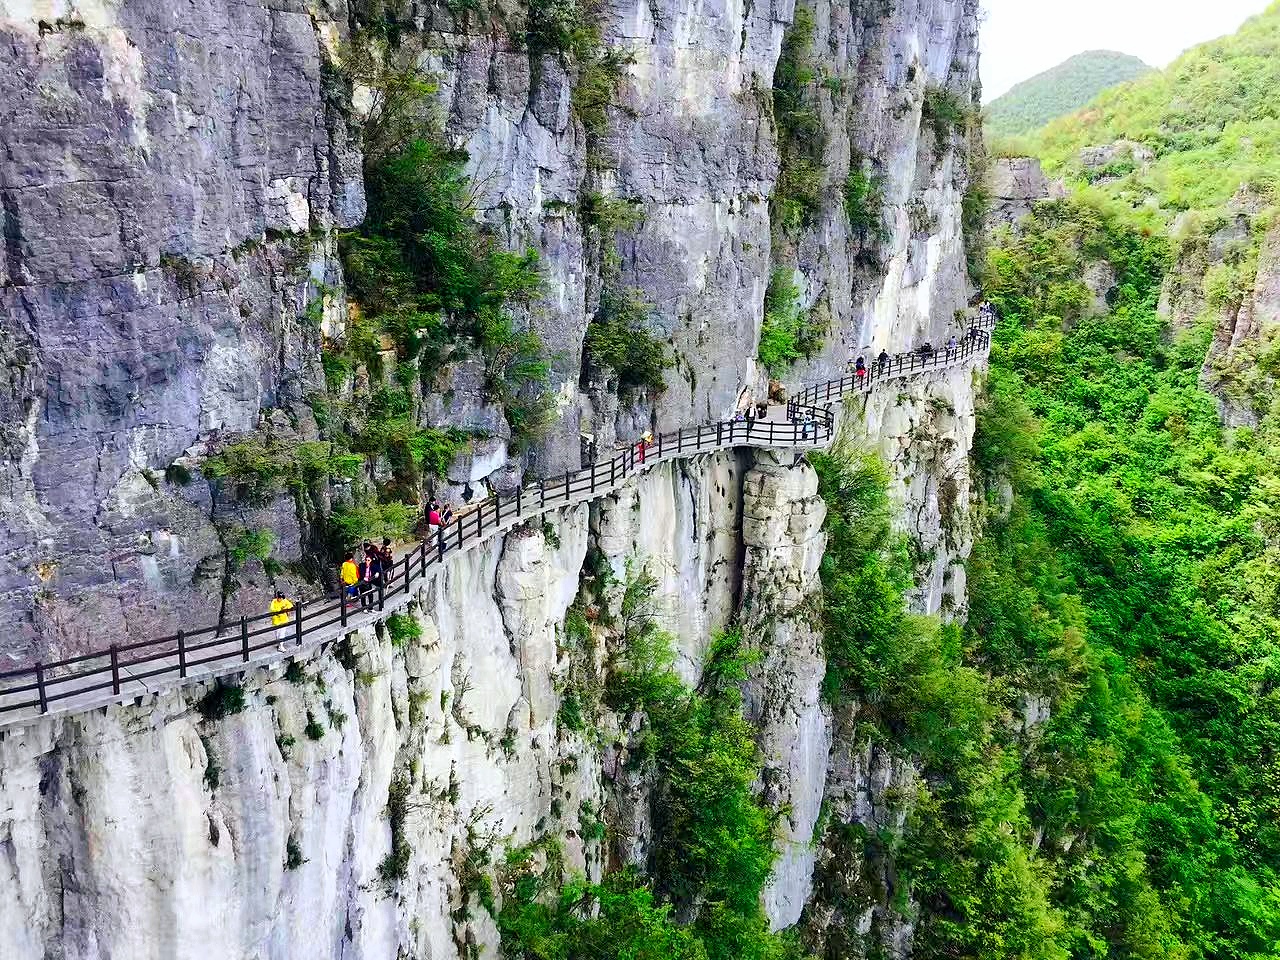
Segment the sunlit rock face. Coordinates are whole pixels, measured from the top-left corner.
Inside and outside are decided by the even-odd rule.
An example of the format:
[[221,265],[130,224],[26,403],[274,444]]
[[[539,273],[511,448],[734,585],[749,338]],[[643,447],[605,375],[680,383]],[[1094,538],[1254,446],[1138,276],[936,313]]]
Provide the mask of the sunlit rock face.
[[[241,677],[245,709],[214,720],[199,709],[209,684],[0,732],[0,957],[224,959],[498,957],[498,929],[465,880],[478,848],[557,837],[569,868],[594,878],[627,860],[643,865],[652,841],[648,790],[618,747],[631,720],[603,712],[592,737],[562,719],[567,683],[582,654],[566,638],[565,611],[586,593],[615,599],[630,570],[650,572],[658,621],[673,635],[679,676],[696,683],[716,632],[742,623],[762,653],[743,692],[762,752],[761,798],[780,814],[775,869],[763,899],[772,926],[844,931],[864,954],[909,952],[912,926],[891,905],[892,863],[822,837],[830,823],[900,831],[916,769],[873,743],[853,704],[834,713],[819,696],[825,665],[817,606],[825,511],[813,469],[787,452],[738,451],[659,465],[611,496],[533,522],[449,563],[406,607],[421,635],[397,646],[384,628]],[[161,6],[150,0],[73,7],[0,1],[4,256],[0,258],[0,609],[0,662],[52,657],[260,609],[273,580],[251,561],[227,592],[227,530],[270,529],[282,563],[314,554],[307,523],[289,496],[250,508],[218,498],[197,467],[209,444],[264,423],[302,441],[320,435],[304,398],[323,384],[319,344],[346,310],[334,232],[363,218],[360,143],[323,63],[350,32],[345,5]],[[931,90],[971,100],[976,74],[976,3],[971,0],[898,0],[854,7],[812,3],[815,52],[832,78],[817,104],[830,135],[823,158],[824,204],[809,227],[779,240],[769,210],[781,162],[768,96],[792,5],[607,4],[602,39],[632,52],[605,134],[589,139],[571,107],[572,77],[553,55],[534,60],[505,32],[434,9],[415,11],[449,142],[468,151],[478,214],[513,247],[539,251],[548,297],[529,318],[551,351],[559,419],[527,465],[512,463],[500,412],[483,397],[481,372],[458,362],[427,405],[438,423],[485,424],[494,442],[450,466],[449,483],[501,485],[578,465],[581,430],[607,450],[614,439],[727,417],[745,396],[762,397],[768,380],[755,358],[769,276],[786,261],[806,310],[823,321],[823,345],[785,377],[788,387],[837,376],[853,356],[946,341],[969,297],[960,204],[970,177],[965,134],[923,120]],[[842,442],[881,454],[889,465],[898,527],[917,544],[915,610],[962,614],[975,380],[968,367],[902,382],[840,411]],[[622,399],[584,374],[582,341],[599,295],[599,253],[585,237],[578,199],[585,190],[632,200],[642,216],[616,238],[622,281],[652,304],[651,325],[677,357],[661,396]],[[842,187],[855,164],[875,175],[883,202],[876,239],[850,228]],[[832,863],[857,887],[859,911],[828,897]],[[598,814],[612,827],[605,843],[589,827]],[[323,289],[321,324],[303,314]]]

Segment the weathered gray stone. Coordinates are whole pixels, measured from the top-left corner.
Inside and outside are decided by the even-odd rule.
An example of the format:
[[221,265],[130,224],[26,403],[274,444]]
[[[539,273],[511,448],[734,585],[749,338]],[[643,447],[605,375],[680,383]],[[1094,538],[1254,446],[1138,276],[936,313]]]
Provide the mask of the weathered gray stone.
[[[168,465],[213,432],[251,430],[261,408],[296,403],[318,376],[315,335],[298,319],[316,279],[339,283],[331,244],[311,240],[309,230],[357,222],[364,212],[358,164],[340,120],[328,115],[321,91],[321,42],[345,30],[345,5],[320,10],[206,0],[173,8],[139,0],[54,6],[42,22],[33,6],[0,7],[0,104],[0,192],[4,213],[4,272],[0,295],[0,352],[8,356],[0,461],[0,614],[11,627],[0,641],[0,662],[86,648],[171,630],[181,611],[203,616],[218,593],[199,573],[215,530],[193,510],[190,495],[161,480]],[[168,543],[167,563],[153,568],[157,538]]]
[[1030,157],[1001,157],[994,160],[989,170],[987,186],[990,200],[987,223],[992,226],[1013,225],[1031,211],[1038,200],[1065,196],[1065,188],[1059,180],[1051,182],[1044,176],[1039,159]]

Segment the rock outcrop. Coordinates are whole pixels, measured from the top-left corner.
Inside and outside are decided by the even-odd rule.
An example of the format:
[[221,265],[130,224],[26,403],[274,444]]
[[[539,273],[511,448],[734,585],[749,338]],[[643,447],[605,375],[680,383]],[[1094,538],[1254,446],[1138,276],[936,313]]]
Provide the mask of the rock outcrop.
[[1273,226],[1266,234],[1257,250],[1252,268],[1253,283],[1239,294],[1220,298],[1217,323],[1201,376],[1201,383],[1218,396],[1220,417],[1227,426],[1256,426],[1272,407],[1275,387],[1275,359],[1280,328],[1280,227]]
[[1001,157],[995,159],[988,172],[987,188],[990,200],[987,223],[990,227],[1011,226],[1031,211],[1038,200],[1065,196],[1065,189],[1059,181],[1049,181],[1042,171],[1040,161],[1032,157]]

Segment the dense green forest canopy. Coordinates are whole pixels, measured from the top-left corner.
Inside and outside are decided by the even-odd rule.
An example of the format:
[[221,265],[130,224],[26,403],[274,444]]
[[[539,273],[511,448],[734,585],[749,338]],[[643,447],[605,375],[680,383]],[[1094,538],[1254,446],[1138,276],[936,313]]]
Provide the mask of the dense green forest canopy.
[[[1007,710],[1018,711],[1013,692],[1049,707],[1047,720],[1006,743],[1019,759],[1000,779],[1035,828],[1034,873],[1045,880],[1045,908],[1061,923],[1031,955],[1050,955],[1049,943],[1073,957],[1265,957],[1280,954],[1280,793],[1275,751],[1280,729],[1280,499],[1280,410],[1265,376],[1248,381],[1256,426],[1225,428],[1202,373],[1217,324],[1229,323],[1253,283],[1258,243],[1273,223],[1280,167],[1280,5],[1274,5],[1238,33],[1191,50],[1168,68],[1102,94],[1084,109],[1051,124],[1019,145],[1074,188],[1070,199],[1042,202],[1020,226],[993,237],[984,274],[985,291],[1000,313],[973,454],[987,480],[988,523],[969,565],[971,608],[965,636],[965,661],[1008,693]],[[1158,308],[1165,281],[1204,288],[1203,309],[1172,326]],[[1104,306],[1082,279],[1101,263],[1115,273]]]
[[[1071,955],[1272,957],[1280,947],[1280,785],[1275,776],[1275,746],[1280,730],[1280,633],[1277,555],[1280,410],[1269,413],[1257,429],[1226,430],[1219,423],[1215,399],[1196,385],[1209,337],[1205,328],[1173,336],[1156,312],[1160,283],[1168,264],[1168,242],[1122,215],[1077,199],[1043,204],[1017,234],[1005,234],[990,250],[986,285],[1002,315],[975,452],[980,467],[1013,483],[1013,509],[995,523],[974,557],[971,633],[975,654],[994,671],[1045,696],[1054,704],[1052,717],[1022,760],[1022,788],[1044,834],[1041,850],[1055,877],[1052,890],[1067,918]],[[1118,274],[1112,310],[1098,317],[1080,277],[1087,262],[1110,262]]]
[[1103,91],[1148,73],[1152,69],[1140,59],[1120,52],[1099,50],[1080,53],[1047,70],[1016,85],[988,105],[985,112],[987,130],[997,136],[1028,134],[1049,122],[1082,107]]

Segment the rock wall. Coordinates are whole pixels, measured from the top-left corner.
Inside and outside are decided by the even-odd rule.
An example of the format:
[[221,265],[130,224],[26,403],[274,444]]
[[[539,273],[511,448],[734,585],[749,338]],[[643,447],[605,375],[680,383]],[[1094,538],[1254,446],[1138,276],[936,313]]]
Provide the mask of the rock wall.
[[[185,5],[56,1],[0,4],[0,183],[4,245],[0,283],[0,615],[8,626],[0,643],[0,663],[39,653],[55,656],[174,628],[180,608],[207,621],[217,616],[225,562],[224,535],[208,491],[165,481],[168,466],[218,433],[253,429],[265,409],[295,405],[318,378],[319,333],[300,316],[319,283],[341,287],[329,229],[359,222],[364,210],[360,163],[344,124],[326,102],[320,55],[325,35],[345,30],[346,6],[262,5],[207,0]],[[291,503],[270,511],[285,561],[298,558],[300,533]],[[259,610],[262,592],[244,599]]]
[[[345,307],[333,231],[363,217],[358,120],[326,65],[352,30],[345,4],[228,5],[215,0],[163,11],[150,0],[68,5],[0,5],[6,114],[0,184],[5,223],[0,322],[0,614],[17,626],[0,641],[0,656],[16,662],[51,657],[260,607],[274,577],[228,564],[229,546],[242,528],[274,531],[277,563],[292,570],[316,555],[304,513],[287,499],[248,512],[203,481],[177,482],[217,439],[269,422],[304,441],[318,434],[305,397],[322,386],[319,345]],[[922,120],[929,91],[944,90],[969,103],[976,79],[976,0],[903,0],[851,6],[815,4],[813,51],[828,79],[814,92],[827,134],[821,216],[799,236],[781,241],[769,211],[780,163],[770,89],[792,6],[602,4],[597,12],[602,47],[628,58],[604,131],[588,131],[571,103],[579,70],[560,56],[525,47],[525,9],[455,13],[437,5],[395,7],[437,80],[446,137],[469,154],[478,214],[513,247],[538,250],[549,295],[531,317],[552,358],[559,420],[527,465],[536,475],[578,466],[580,429],[606,450],[615,437],[728,417],[746,392],[763,395],[767,379],[755,360],[766,287],[775,266],[795,263],[806,309],[823,324],[823,348],[791,371],[794,384],[835,375],[854,353],[944,340],[967,296],[959,207],[968,179],[965,136]],[[581,196],[596,192],[632,201],[641,219],[616,235],[621,278],[651,305],[649,323],[677,358],[661,396],[627,402],[586,379],[582,341],[600,293],[600,251],[585,241]],[[850,227],[841,192],[852,163],[872,167],[883,203],[884,239],[873,249]],[[451,482],[515,483],[498,423],[492,444],[451,471]],[[457,383],[438,406],[442,424],[455,422]]]
[[1011,226],[1031,211],[1036,201],[1048,198],[1065,196],[1065,186],[1059,181],[1049,181],[1044,174],[1039,159],[1032,157],[1001,157],[995,159],[989,170],[987,186],[990,199],[987,221],[989,227]]
[[[400,648],[379,630],[244,678],[245,710],[214,720],[199,710],[207,686],[0,732],[0,890],[0,956],[11,958],[496,957],[496,930],[467,879],[486,849],[550,834],[561,839],[569,866],[597,877],[606,863],[645,859],[645,784],[632,782],[608,736],[589,742],[558,719],[576,653],[566,646],[564,614],[580,591],[641,561],[656,578],[659,619],[677,637],[679,673],[696,680],[714,632],[736,619],[756,628],[764,655],[746,688],[765,759],[762,796],[785,815],[765,905],[774,927],[794,925],[808,907],[813,925],[858,932],[851,950],[908,949],[911,926],[889,908],[889,859],[811,841],[824,814],[851,829],[902,829],[911,762],[880,751],[859,729],[856,708],[832,717],[817,693],[826,666],[811,612],[824,543],[814,473],[785,455],[743,452],[661,466],[613,497],[555,515],[463,557],[413,599],[422,637]],[[305,439],[317,435],[303,398],[319,382],[320,329],[304,313],[318,299],[329,318],[344,309],[332,230],[362,217],[357,140],[327,84],[323,53],[349,32],[343,6],[158,7],[146,0],[93,7],[16,8],[1,1],[5,159],[0,171],[5,243],[0,294],[0,611],[11,624],[0,651],[16,659],[162,632],[177,620],[258,604],[272,579],[255,567],[230,601],[214,586],[227,578],[227,531],[265,527],[278,535],[280,560],[303,560],[309,533],[289,498],[247,510],[165,469],[264,419]],[[806,309],[825,322],[823,349],[791,371],[794,383],[835,375],[854,354],[943,341],[968,297],[959,206],[968,181],[964,136],[921,122],[931,89],[971,98],[976,75],[976,1],[918,0],[813,6],[816,52],[840,82],[820,85],[819,106],[829,133],[822,213],[800,236],[779,241],[768,211],[780,160],[768,92],[792,6],[604,5],[603,42],[633,54],[596,155],[570,105],[573,78],[556,56],[533,58],[505,31],[431,7],[412,10],[437,77],[448,137],[469,152],[480,214],[513,245],[538,249],[551,293],[532,321],[553,353],[560,422],[532,460],[534,472],[575,466],[581,424],[606,448],[613,437],[723,417],[766,380],[754,359],[770,273],[793,263]],[[902,527],[918,546],[917,610],[962,612],[973,380],[952,370],[845,410],[841,438],[885,454]],[[663,396],[629,405],[583,382],[582,341],[600,282],[577,202],[584,188],[638,201],[644,219],[617,237],[623,277],[653,304],[652,322],[680,358]],[[880,178],[885,236],[873,249],[850,225],[840,191],[855,160]],[[866,912],[846,917],[832,891],[832,863],[865,879]],[[606,851],[584,823],[604,809],[617,833]]]
[[1201,383],[1218,396],[1220,416],[1226,425],[1255,427],[1272,410],[1275,384],[1274,360],[1277,338],[1280,334],[1280,226],[1271,225],[1255,243],[1250,240],[1252,263],[1236,263],[1228,268],[1238,270],[1245,280],[1244,289],[1213,302],[1217,314],[1213,337],[1201,374]]

